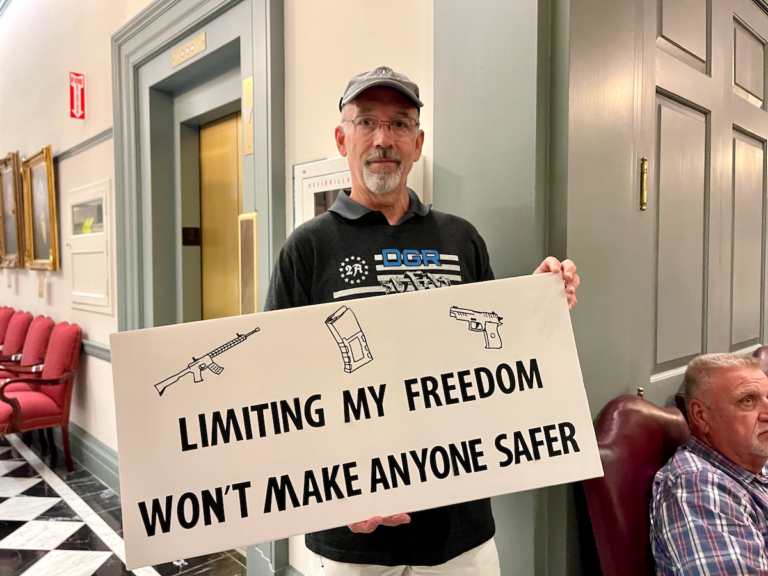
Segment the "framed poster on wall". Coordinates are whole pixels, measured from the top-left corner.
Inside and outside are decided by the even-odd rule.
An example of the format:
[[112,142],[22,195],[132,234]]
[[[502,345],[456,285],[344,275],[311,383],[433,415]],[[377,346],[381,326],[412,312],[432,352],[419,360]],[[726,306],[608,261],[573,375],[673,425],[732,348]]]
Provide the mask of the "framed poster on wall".
[[111,180],[107,179],[72,190],[63,195],[64,200],[62,214],[69,213],[69,218],[62,217],[62,229],[66,244],[64,257],[68,265],[71,282],[70,302],[72,308],[111,315],[113,310],[110,286],[112,285],[112,267],[108,247],[110,231],[110,200]]
[[9,152],[5,158],[0,159],[0,190],[2,197],[0,204],[0,267],[9,268],[23,267],[23,232],[24,228],[22,208],[22,196],[21,169],[18,153]]
[[46,270],[59,270],[58,238],[55,182],[51,147],[47,146],[29,159],[22,162],[24,193],[25,252],[25,267],[29,269]]

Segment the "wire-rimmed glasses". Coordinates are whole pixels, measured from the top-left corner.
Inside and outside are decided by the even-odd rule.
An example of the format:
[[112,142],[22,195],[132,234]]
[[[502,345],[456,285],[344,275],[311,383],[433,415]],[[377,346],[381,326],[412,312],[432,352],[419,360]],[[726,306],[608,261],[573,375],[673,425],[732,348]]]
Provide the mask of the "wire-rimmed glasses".
[[413,135],[420,124],[416,119],[408,117],[392,118],[388,121],[383,121],[378,117],[370,115],[362,115],[350,120],[344,120],[344,122],[350,122],[354,124],[356,131],[363,135],[369,135],[378,131],[383,124],[387,125],[392,135],[403,138]]

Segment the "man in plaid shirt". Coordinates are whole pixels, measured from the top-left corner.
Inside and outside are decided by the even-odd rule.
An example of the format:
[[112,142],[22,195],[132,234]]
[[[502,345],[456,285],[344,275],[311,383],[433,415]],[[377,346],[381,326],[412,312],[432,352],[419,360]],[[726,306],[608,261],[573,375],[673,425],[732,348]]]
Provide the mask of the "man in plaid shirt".
[[768,381],[756,358],[731,354],[708,354],[694,359],[687,367],[684,383],[691,438],[657,474],[654,481],[651,511],[651,540],[657,575],[768,575],[768,395]]

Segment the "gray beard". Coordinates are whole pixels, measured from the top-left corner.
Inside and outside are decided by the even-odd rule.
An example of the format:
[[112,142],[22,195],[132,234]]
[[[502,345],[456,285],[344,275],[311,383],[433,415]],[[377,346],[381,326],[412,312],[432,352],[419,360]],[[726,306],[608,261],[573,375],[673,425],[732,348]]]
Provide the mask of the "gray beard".
[[364,181],[367,188],[376,195],[383,194],[394,191],[399,185],[402,172],[402,164],[399,164],[396,170],[389,172],[388,171],[377,174],[371,171],[368,166],[364,165],[363,170]]

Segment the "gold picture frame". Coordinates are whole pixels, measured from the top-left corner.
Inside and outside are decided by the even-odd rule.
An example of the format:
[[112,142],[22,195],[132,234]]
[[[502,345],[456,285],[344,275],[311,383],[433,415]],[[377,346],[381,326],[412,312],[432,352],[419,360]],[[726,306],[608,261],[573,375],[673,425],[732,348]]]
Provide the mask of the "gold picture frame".
[[32,157],[22,161],[24,226],[25,240],[25,267],[29,269],[46,270],[59,270],[59,265],[56,196],[53,160],[51,146],[47,146]]
[[21,178],[21,168],[18,153],[9,152],[5,158],[0,158],[0,268],[16,268],[23,267],[24,253],[24,223],[22,207],[23,203],[23,196]]

